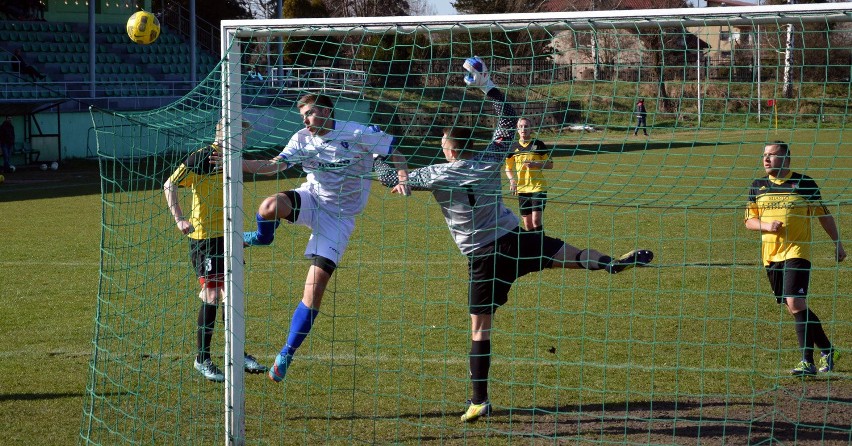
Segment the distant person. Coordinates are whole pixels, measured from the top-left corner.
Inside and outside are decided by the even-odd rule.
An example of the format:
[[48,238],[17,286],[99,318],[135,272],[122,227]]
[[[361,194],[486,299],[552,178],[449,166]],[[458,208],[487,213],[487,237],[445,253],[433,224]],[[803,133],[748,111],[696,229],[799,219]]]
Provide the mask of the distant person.
[[21,49],[16,49],[13,54],[13,56],[17,61],[19,65],[18,67],[18,71],[21,76],[26,75],[30,76],[32,81],[34,81],[37,79],[42,80],[46,78],[46,76],[42,74],[37,70],[33,67],[27,63],[24,55]]
[[[454,127],[444,129],[441,144],[447,162],[416,169],[409,174],[408,183],[411,190],[429,190],[440,207],[451,236],[468,261],[468,299],[471,322],[471,348],[469,354],[469,371],[473,395],[461,420],[467,422],[476,420],[491,413],[488,390],[493,322],[497,309],[507,303],[511,286],[521,276],[551,268],[562,268],[596,270],[616,274],[633,267],[648,264],[654,258],[650,250],[634,250],[615,259],[592,249],[576,247],[541,232],[519,231],[517,216],[504,206],[502,199],[502,166],[510,147],[517,120],[515,110],[491,80],[484,62],[476,56],[467,60],[462,66],[470,73],[463,79],[468,86],[481,88],[499,120],[491,141],[483,150],[475,150],[473,134],[470,128]],[[379,171],[379,178],[386,187],[398,187],[395,176]]]
[[637,125],[634,131],[634,136],[638,135],[639,128],[641,128],[645,136],[648,136],[647,127],[646,128],[647,111],[644,102],[644,98],[640,98],[636,105],[636,111]]
[[249,79],[253,80],[257,80],[261,82],[264,80],[264,77],[260,71],[257,65],[254,65],[248,73],[248,75]]
[[[763,168],[767,175],[753,182],[750,189],[745,219],[745,228],[762,233],[762,258],[772,290],[778,304],[784,304],[795,321],[795,329],[802,356],[801,361],[791,371],[792,375],[805,376],[828,372],[834,370],[837,351],[829,340],[817,315],[807,307],[807,299],[811,267],[810,250],[812,242],[812,218],[817,217],[822,227],[835,244],[835,260],[840,263],[847,257],[834,219],[822,202],[819,187],[811,177],[790,170],[790,151],[788,145],[780,140],[765,146],[763,154]],[[819,370],[814,363],[814,346],[821,349]]]
[[10,116],[7,116],[2,124],[0,124],[0,148],[2,152],[4,160],[4,172],[12,172],[13,167],[11,163],[11,159],[15,140],[15,130]]
[[522,227],[526,231],[543,231],[542,215],[545,208],[547,197],[547,183],[542,172],[543,169],[552,169],[553,165],[548,148],[541,140],[531,138],[532,125],[528,118],[519,118],[517,124],[519,139],[511,147],[505,165],[505,173],[509,180],[511,193],[518,196]]
[[[218,126],[216,142],[197,150],[189,155],[167,180],[163,187],[169,210],[179,231],[189,238],[189,256],[201,286],[198,296],[202,300],[198,313],[197,324],[196,355],[193,367],[208,380],[222,383],[226,377],[213,361],[210,351],[218,307],[224,292],[224,252],[223,181],[221,169],[209,160],[221,147],[222,129]],[[191,217],[186,217],[180,204],[178,187],[190,187],[192,195]],[[264,373],[268,369],[257,362],[253,356],[244,354],[244,370],[249,373]],[[243,122],[243,139],[250,129],[248,122]]]

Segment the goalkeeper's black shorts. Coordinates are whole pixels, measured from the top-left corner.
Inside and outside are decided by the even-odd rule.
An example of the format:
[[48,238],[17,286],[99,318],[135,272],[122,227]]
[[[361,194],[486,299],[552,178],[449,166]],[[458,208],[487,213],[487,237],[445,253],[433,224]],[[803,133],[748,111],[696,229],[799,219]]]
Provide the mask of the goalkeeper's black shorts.
[[538,272],[552,265],[553,257],[565,245],[562,240],[544,235],[542,231],[526,232],[517,228],[499,239],[494,243],[478,249],[468,256],[470,281],[469,286],[469,298],[470,314],[491,314],[507,302],[509,290],[516,279],[532,272]]

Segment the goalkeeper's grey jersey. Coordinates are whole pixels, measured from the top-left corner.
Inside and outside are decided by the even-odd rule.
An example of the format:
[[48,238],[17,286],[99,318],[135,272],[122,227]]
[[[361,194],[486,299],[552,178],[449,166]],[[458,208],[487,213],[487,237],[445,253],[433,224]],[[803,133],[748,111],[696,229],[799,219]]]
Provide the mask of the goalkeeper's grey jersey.
[[[503,164],[512,145],[518,116],[499,89],[493,88],[486,94],[499,118],[492,140],[483,151],[474,153],[471,158],[424,167],[409,173],[408,182],[412,190],[430,190],[440,206],[452,237],[463,254],[471,254],[477,249],[491,244],[504,235],[518,227],[519,219],[502,203],[502,183]],[[395,171],[385,162],[378,159],[374,166],[382,183],[388,187],[394,187],[398,182]]]
[[452,237],[463,254],[471,254],[478,248],[489,245],[518,226],[518,217],[503,205],[501,185],[502,163],[498,162],[477,160],[459,160],[453,162],[429,166],[412,172],[410,182],[431,191],[440,206]]

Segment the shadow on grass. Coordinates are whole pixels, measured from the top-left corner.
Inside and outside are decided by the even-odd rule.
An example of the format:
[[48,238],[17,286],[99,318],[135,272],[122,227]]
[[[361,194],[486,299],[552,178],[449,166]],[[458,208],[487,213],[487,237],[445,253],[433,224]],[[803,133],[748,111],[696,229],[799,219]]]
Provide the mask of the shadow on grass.
[[[805,442],[846,444],[852,433],[852,407],[849,403],[852,392],[852,381],[846,379],[800,380],[802,388],[779,387],[764,393],[752,395],[729,395],[692,397],[675,400],[631,401],[528,408],[495,408],[490,417],[471,423],[462,423],[456,417],[462,413],[461,407],[455,414],[444,411],[420,411],[384,416],[354,414],[331,417],[292,417],[296,419],[337,420],[341,421],[419,419],[442,420],[428,423],[444,433],[435,439],[492,437],[551,439],[575,439],[592,440],[602,438],[630,444],[694,444],[698,441],[722,444],[751,444],[768,440],[795,443]],[[428,439],[429,429],[413,431],[411,437],[395,439],[401,441]]]
[[[70,398],[77,399],[87,397],[88,394],[75,392],[71,393],[65,392],[67,393],[46,393],[42,394],[38,393],[22,393],[0,394],[0,402],[11,401],[33,401],[50,400]],[[118,396],[127,396],[132,394],[128,392],[111,392],[97,395],[105,397]]]

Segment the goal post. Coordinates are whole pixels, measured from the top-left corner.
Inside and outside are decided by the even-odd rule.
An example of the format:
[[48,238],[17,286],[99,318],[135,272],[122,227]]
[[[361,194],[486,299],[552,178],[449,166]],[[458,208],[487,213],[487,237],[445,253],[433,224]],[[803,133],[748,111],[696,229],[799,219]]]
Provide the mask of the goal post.
[[[92,360],[80,435],[82,444],[372,444],[562,442],[651,444],[793,442],[805,438],[824,443],[846,442],[852,433],[848,363],[814,379],[790,378],[789,371],[801,358],[794,318],[775,302],[761,257],[761,235],[743,226],[750,184],[766,174],[760,158],[767,142],[790,142],[793,170],[813,177],[845,243],[852,223],[852,156],[849,152],[852,3],[825,4],[534,14],[222,21],[222,62],[193,92],[167,107],[138,114],[93,112],[102,176],[104,209],[102,255]],[[242,159],[271,159],[303,124],[296,102],[305,93],[326,94],[335,102],[335,120],[377,125],[390,134],[412,170],[445,161],[441,148],[442,128],[472,128],[476,150],[488,144],[499,119],[480,90],[464,86],[462,62],[473,54],[484,58],[498,87],[547,148],[553,168],[543,172],[548,196],[542,218],[545,232],[566,242],[616,255],[641,247],[655,251],[654,264],[612,276],[585,270],[550,270],[521,277],[495,316],[489,390],[494,413],[478,423],[459,422],[471,392],[467,261],[450,238],[440,209],[429,193],[394,196],[372,174],[368,205],[358,217],[345,254],[328,287],[317,321],[281,384],[243,372],[243,356],[249,352],[268,367],[286,339],[292,313],[305,288],[307,229],[282,222],[272,246],[243,248],[243,232],[255,230],[255,211],[266,196],[297,188],[306,178],[297,167],[270,178],[242,173]],[[210,143],[219,121],[223,122],[222,171],[225,251],[225,294],[211,344],[211,357],[226,372],[224,385],[207,381],[193,369],[199,304],[196,273],[186,257],[186,238],[177,233],[163,197],[162,184],[193,150]],[[812,272],[807,303],[840,351],[852,334],[849,262],[837,262],[818,215],[810,215]],[[505,185],[504,204],[520,215],[519,200]],[[648,110],[644,128],[637,121],[639,98]],[[792,81],[792,98],[783,94]]]

